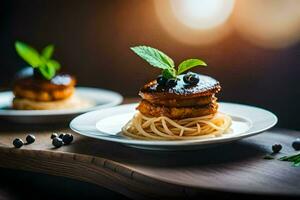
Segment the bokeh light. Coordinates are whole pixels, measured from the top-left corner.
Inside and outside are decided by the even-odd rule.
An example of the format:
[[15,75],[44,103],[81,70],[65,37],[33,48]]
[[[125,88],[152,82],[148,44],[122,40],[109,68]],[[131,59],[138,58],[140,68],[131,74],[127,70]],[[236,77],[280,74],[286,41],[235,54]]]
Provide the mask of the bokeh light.
[[300,1],[298,0],[239,0],[236,5],[238,12],[234,13],[234,20],[235,28],[240,34],[244,38],[254,44],[261,47],[268,48],[282,48],[290,46],[294,44],[299,41],[300,37]]
[[157,0],[153,2],[155,2],[156,13],[160,22],[161,22],[163,28],[168,32],[170,36],[174,37],[178,41],[191,45],[208,45],[215,43],[219,41],[225,37],[230,33],[232,29],[229,22],[230,16],[233,10],[235,0],[167,0],[163,1]]
[[172,37],[181,42],[191,45],[210,45],[219,42],[227,36],[234,30],[246,40],[254,45],[265,48],[283,48],[291,46],[300,41],[300,0],[240,0],[238,1],[232,0],[154,0],[157,16],[163,27]]
[[171,3],[172,9],[176,18],[182,23],[192,28],[201,29],[207,29],[215,27],[225,22],[231,14],[233,10],[235,0],[172,0]]

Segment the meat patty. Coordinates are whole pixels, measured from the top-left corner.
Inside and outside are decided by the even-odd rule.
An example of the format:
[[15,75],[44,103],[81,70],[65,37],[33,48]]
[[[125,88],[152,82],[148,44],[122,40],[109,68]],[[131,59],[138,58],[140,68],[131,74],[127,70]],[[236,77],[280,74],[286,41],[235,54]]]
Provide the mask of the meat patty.
[[201,96],[199,97],[182,99],[182,98],[164,99],[155,98],[145,99],[146,100],[151,103],[155,105],[161,106],[172,107],[186,107],[197,106],[201,106],[206,105],[212,102],[212,101],[216,101],[218,99],[213,95],[209,95],[211,96]]
[[174,87],[169,88],[164,86],[160,86],[157,82],[156,80],[150,82],[144,85],[141,89],[139,95],[144,99],[149,100],[147,101],[152,101],[156,99],[163,100],[167,99],[168,100],[170,99],[183,100],[200,97],[206,96],[211,96],[219,92],[221,89],[219,82],[212,78],[211,77],[197,74],[199,81],[196,85],[190,85],[186,84],[183,80],[183,75],[179,75],[178,78],[177,85]]
[[69,75],[56,75],[52,80],[37,79],[32,76],[18,79],[15,83],[13,88],[13,92],[15,97],[28,99],[36,101],[51,101],[62,100],[68,98],[73,95],[75,89],[74,87],[76,83],[76,79]]
[[194,75],[199,79],[198,83],[193,85],[185,83],[183,79],[184,74],[177,76],[177,82],[176,86],[172,87],[167,87],[166,85],[158,84],[156,80],[150,82],[145,85],[141,89],[139,94],[143,99],[137,108],[141,113],[147,116],[157,117],[161,116],[165,116],[174,119],[181,119],[197,117],[213,114],[217,113],[218,105],[216,102],[217,98],[215,96],[221,89],[220,83],[211,77],[197,74]]
[[218,105],[215,100],[208,104],[203,106],[183,107],[171,107],[159,106],[152,104],[146,100],[142,100],[138,106],[137,109],[138,110],[143,114],[147,116],[157,117],[164,116],[165,116],[172,119],[180,119],[198,117],[213,114],[217,113]]

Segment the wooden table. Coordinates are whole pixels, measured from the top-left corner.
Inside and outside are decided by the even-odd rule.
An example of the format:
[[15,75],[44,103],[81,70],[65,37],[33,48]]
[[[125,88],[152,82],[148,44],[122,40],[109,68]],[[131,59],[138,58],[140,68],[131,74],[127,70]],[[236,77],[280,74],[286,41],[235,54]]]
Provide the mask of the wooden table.
[[[74,133],[75,139],[73,144],[56,149],[51,144],[50,135],[54,132],[72,132],[68,128],[57,126],[16,125],[5,122],[0,122],[0,167],[30,171],[72,178],[92,183],[112,190],[131,198],[137,199],[198,197],[205,193],[223,194],[227,193],[234,194],[261,195],[266,196],[271,195],[300,196],[300,168],[291,167],[289,163],[276,160],[266,160],[262,158],[271,151],[271,144],[280,143],[284,145],[281,156],[285,153],[292,153],[291,143],[296,137],[300,137],[300,133],[296,131],[277,129],[273,129],[262,134],[233,143],[195,151],[168,152],[148,151],[131,148],[118,144],[87,138]],[[17,137],[25,139],[27,133],[34,133],[37,141],[33,144],[24,146],[20,149],[13,148],[12,140]]]

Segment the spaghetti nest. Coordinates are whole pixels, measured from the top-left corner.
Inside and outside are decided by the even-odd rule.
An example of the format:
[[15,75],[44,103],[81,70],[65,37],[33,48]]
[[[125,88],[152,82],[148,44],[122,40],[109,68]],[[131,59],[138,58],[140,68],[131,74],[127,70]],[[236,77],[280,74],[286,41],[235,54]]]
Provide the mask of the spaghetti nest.
[[123,134],[131,138],[146,140],[181,140],[200,139],[204,138],[217,137],[227,132],[231,125],[231,117],[222,113],[218,113],[214,115],[210,115],[199,117],[193,118],[189,118],[178,120],[173,120],[169,118],[164,116],[158,117],[148,117],[139,112],[122,128]]

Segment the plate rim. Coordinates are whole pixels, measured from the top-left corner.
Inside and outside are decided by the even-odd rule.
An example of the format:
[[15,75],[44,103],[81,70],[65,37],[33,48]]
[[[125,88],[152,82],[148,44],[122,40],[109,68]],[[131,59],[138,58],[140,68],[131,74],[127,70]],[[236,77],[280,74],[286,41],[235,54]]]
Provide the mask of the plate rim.
[[[131,146],[147,146],[160,147],[162,146],[167,147],[167,146],[171,147],[178,146],[201,145],[215,144],[228,142],[237,140],[256,135],[265,131],[273,127],[277,124],[278,120],[277,116],[273,113],[268,110],[254,106],[236,103],[224,102],[219,102],[220,105],[225,104],[243,106],[261,110],[267,113],[272,119],[273,123],[272,123],[258,131],[253,130],[253,131],[248,130],[244,133],[235,136],[229,137],[224,137],[214,138],[214,140],[205,140],[201,139],[195,140],[181,140],[167,141],[159,140],[161,141],[151,140],[142,140],[122,138],[116,138],[112,136],[111,137],[105,133],[101,135],[101,132],[95,128],[98,131],[99,135],[94,135],[83,133],[82,131],[78,130],[74,127],[74,123],[81,117],[85,115],[90,115],[91,113],[100,112],[98,111],[93,111],[80,115],[76,117],[70,122],[69,127],[75,132],[81,135],[101,140],[115,142]],[[105,112],[105,110],[115,109],[120,107],[137,105],[137,102],[132,104],[125,104],[109,108],[102,109],[101,112]],[[241,115],[236,115],[239,116]]]
[[[92,87],[88,87],[78,86],[80,87],[76,87],[76,90],[80,92],[79,93],[85,90],[98,90],[98,92],[103,92],[110,95],[110,96],[114,98],[114,100],[108,103],[100,105],[93,106],[88,108],[79,109],[75,109],[51,110],[4,110],[0,109],[0,117],[22,117],[49,116],[55,116],[72,115],[89,112],[105,108],[109,108],[118,105],[122,102],[124,98],[123,97],[120,93],[110,90],[100,88]],[[2,91],[1,90],[0,95],[13,95],[13,91],[7,90],[9,91]]]

